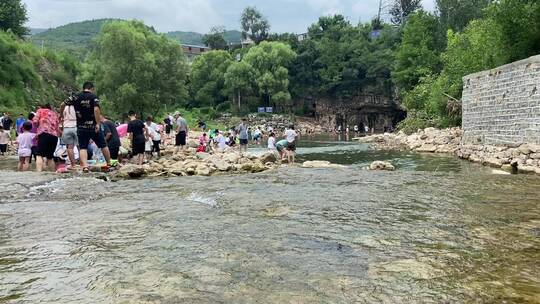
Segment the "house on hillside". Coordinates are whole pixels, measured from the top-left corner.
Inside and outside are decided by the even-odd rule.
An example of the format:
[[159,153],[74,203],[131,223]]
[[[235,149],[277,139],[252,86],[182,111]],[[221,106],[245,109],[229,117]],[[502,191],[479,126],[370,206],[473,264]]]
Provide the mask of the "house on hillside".
[[193,62],[194,58],[195,58],[200,55],[211,50],[211,48],[206,46],[192,45],[182,44],[181,46],[184,52],[185,53],[189,63]]

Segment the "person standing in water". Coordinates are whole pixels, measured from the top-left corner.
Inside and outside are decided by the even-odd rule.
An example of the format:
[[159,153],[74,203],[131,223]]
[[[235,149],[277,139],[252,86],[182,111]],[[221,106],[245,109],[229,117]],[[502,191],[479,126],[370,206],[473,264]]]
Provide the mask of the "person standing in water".
[[285,131],[284,136],[288,143],[287,149],[288,151],[287,155],[288,157],[289,164],[293,164],[295,160],[295,155],[297,140],[298,135],[294,128],[294,125],[292,125]]
[[141,120],[137,119],[135,111],[129,111],[128,115],[130,122],[129,120],[127,131],[130,139],[132,143],[132,154],[134,158],[138,165],[143,165],[144,160],[145,148],[146,141],[148,137],[148,133],[147,129],[145,125]]
[[108,148],[102,131],[101,130],[101,113],[100,102],[98,98],[94,93],[94,86],[92,82],[85,82],[83,85],[83,92],[80,93],[73,97],[72,102],[74,106],[77,117],[77,135],[79,143],[80,153],[80,161],[83,172],[89,172],[88,165],[88,146],[91,139],[102,152],[108,168],[111,164],[110,159],[110,152]]
[[176,138],[175,147],[176,145],[175,153],[177,153],[181,150],[183,150],[186,146],[186,139],[189,131],[187,121],[181,116],[180,112],[176,112],[175,114],[176,124],[177,125],[176,130]]
[[242,153],[242,151],[247,152],[248,138],[248,134],[247,129],[246,120],[247,119],[243,118],[241,123],[240,124],[237,128],[239,136],[240,146],[240,153]]
[[75,157],[74,148],[78,145],[77,126],[77,117],[75,109],[71,99],[69,99],[63,103],[62,103],[60,111],[60,123],[62,130],[62,142],[66,145],[67,149],[67,155],[71,166],[66,169],[75,169],[76,162],[75,161]]

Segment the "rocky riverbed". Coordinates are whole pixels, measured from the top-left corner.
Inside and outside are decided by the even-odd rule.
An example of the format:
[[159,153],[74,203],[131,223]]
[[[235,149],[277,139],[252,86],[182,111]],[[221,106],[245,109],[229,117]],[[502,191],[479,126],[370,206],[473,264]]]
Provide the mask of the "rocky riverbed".
[[441,153],[452,154],[463,159],[512,172],[531,173],[540,174],[540,145],[525,144],[513,147],[507,146],[477,145],[466,145],[462,144],[462,140],[463,131],[459,128],[452,128],[441,130],[433,128],[427,128],[411,135],[407,135],[403,132],[374,135],[355,139],[361,142],[370,144],[374,149],[387,150],[409,150],[418,152],[433,153]]

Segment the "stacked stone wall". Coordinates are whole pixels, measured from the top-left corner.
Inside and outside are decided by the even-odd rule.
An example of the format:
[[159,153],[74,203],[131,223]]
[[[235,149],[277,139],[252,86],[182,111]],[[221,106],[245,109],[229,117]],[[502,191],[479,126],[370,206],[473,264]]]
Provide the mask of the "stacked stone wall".
[[463,143],[468,144],[509,145],[515,146],[525,143],[540,144],[540,55],[529,58],[493,69],[473,74],[464,77],[463,106]]

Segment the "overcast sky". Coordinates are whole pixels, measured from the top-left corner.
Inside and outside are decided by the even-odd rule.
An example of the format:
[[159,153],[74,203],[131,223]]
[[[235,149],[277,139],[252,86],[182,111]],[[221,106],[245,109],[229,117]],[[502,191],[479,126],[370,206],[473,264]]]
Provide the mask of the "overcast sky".
[[[35,28],[50,28],[69,23],[91,19],[106,18],[138,19],[162,32],[178,30],[185,31],[193,31],[205,33],[214,25],[223,25],[228,29],[240,29],[239,21],[242,10],[247,6],[255,6],[269,19],[272,32],[305,32],[308,26],[316,21],[319,16],[338,13],[344,14],[351,22],[368,21],[377,14],[379,0],[228,0],[23,0],[27,7],[29,17],[28,26]],[[435,0],[423,0],[424,7],[428,10],[433,10]],[[387,3],[391,0],[382,0]]]

